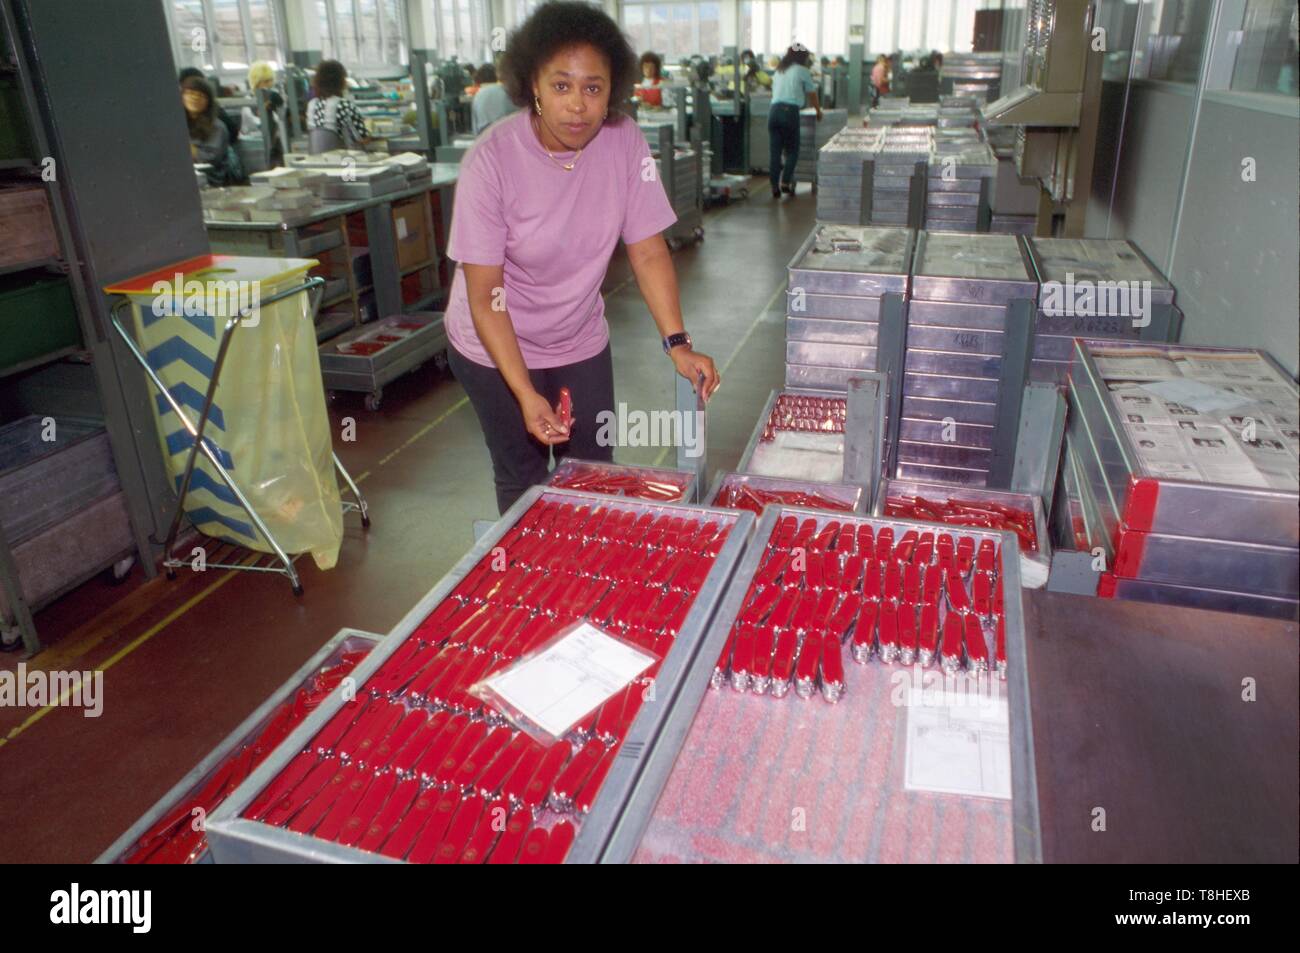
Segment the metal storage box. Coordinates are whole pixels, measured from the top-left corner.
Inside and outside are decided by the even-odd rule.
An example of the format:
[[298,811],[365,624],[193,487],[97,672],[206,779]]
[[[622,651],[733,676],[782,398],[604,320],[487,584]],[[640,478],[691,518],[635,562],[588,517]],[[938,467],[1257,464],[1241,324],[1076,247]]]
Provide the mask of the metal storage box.
[[[1294,383],[1266,355],[1259,351],[1078,340],[1069,380],[1068,456],[1088,543],[1105,552],[1107,571],[1100,594],[1198,606],[1291,617],[1300,596],[1300,494],[1297,490],[1208,481],[1199,466],[1217,467],[1223,454],[1235,465],[1237,452],[1246,467],[1253,466],[1231,422],[1255,415],[1284,459],[1294,468],[1297,443],[1279,421],[1295,421],[1300,404]],[[1168,379],[1162,375],[1180,365],[1198,372],[1224,364],[1252,383],[1218,381],[1223,386],[1275,392],[1286,404],[1248,404],[1236,410],[1202,416],[1136,386],[1135,382]],[[1184,438],[1184,427],[1165,412],[1175,408],[1191,427]],[[1132,402],[1133,413],[1122,413],[1113,397]],[[1256,483],[1275,478],[1261,471],[1252,475]],[[1143,457],[1143,452],[1166,454],[1158,460]],[[1198,439],[1214,451],[1191,448]],[[1137,433],[1152,449],[1139,450]]]
[[[674,713],[687,708],[692,714],[711,672],[713,659],[699,649],[711,630],[709,625],[754,523],[754,514],[730,510],[716,510],[673,504],[659,504],[544,487],[532,487],[511,508],[396,626],[353,673],[359,696],[367,690],[367,681],[469,573],[538,501],[597,506],[640,514],[676,514],[691,519],[716,521],[730,530],[656,676],[658,705],[650,700],[640,708],[568,853],[567,862],[590,862],[609,858],[610,842],[626,830],[627,805],[632,795],[657,796],[645,762],[653,754],[672,762],[679,742],[666,727],[670,722],[691,717]],[[343,706],[343,699],[333,694],[229,797],[208,823],[209,844],[216,862],[289,862],[362,863],[389,862],[386,857],[242,818],[242,814],[264,787],[271,782]]]
[[866,513],[870,503],[862,487],[855,484],[792,480],[741,473],[720,472],[716,477],[703,503],[708,506],[730,508],[725,501],[726,494],[735,488],[746,486],[761,491],[813,494],[836,503],[846,512]]
[[[1030,238],[1025,242],[1040,285],[1031,372],[1032,380],[1065,383],[1073,353],[1073,337],[1114,338],[1168,342],[1178,339],[1182,316],[1174,304],[1174,288],[1130,240]],[[1093,302],[1076,314],[1075,298],[1087,294]]]
[[[697,708],[683,700],[663,731],[675,743],[662,745],[647,757],[643,783],[629,798],[625,822],[605,853],[608,860],[700,862],[1033,861],[1040,859],[1038,804],[1032,755],[1024,623],[1013,535],[999,533],[1000,570],[1004,579],[1012,801],[937,795],[905,789],[901,734],[906,730],[907,708],[895,701],[901,677],[907,685],[907,669],[872,661],[863,666],[846,662],[846,692],[837,704],[791,698],[779,700],[689,685],[693,698],[704,696]],[[843,513],[774,506],[765,510],[700,651],[711,665],[721,654],[779,521],[786,516],[852,525],[892,526],[897,536],[908,529],[936,531],[935,524],[847,516]],[[805,830],[792,826],[792,806],[804,808]],[[933,833],[921,843],[908,832],[920,829]]]
[[[652,480],[671,485],[679,490],[678,495],[668,502],[696,502],[698,489],[695,472],[670,468],[622,464],[566,458],[551,473],[546,485],[558,488],[565,488],[605,494],[605,490],[596,490],[583,486],[571,486],[571,481],[581,479],[584,470],[595,468],[615,479],[621,477],[640,480]],[[634,499],[635,494],[621,490],[607,495],[625,496]]]
[[927,231],[918,235],[909,305],[897,476],[927,481],[1009,488],[1012,475],[1023,389],[1027,377],[1033,304],[1037,286],[1019,238],[1009,236],[941,234]]
[[[344,654],[361,651],[368,652],[383,636],[344,627],[313,655],[309,660],[146,812],[97,859],[96,863],[122,863],[140,839],[167,814],[173,811],[205,784],[232,753],[257,737],[267,726],[277,708],[289,699],[322,669],[336,665]],[[194,863],[213,863],[211,852],[205,848]]]

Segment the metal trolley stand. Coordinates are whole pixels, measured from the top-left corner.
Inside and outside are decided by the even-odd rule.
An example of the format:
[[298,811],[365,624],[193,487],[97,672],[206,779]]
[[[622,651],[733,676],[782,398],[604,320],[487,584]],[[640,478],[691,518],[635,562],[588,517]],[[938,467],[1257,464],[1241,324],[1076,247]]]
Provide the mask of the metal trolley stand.
[[[249,563],[233,562],[208,563],[208,567],[246,571],[279,573],[287,577],[295,595],[302,595],[303,588],[294,560],[275,538],[227,467],[223,465],[211,440],[205,438],[215,396],[234,333],[252,313],[252,309],[229,317],[225,322],[218,341],[212,372],[195,421],[188,414],[154,369],[145,354],[119,318],[132,301],[122,296],[110,312],[112,325],[133,357],[148,377],[160,400],[164,400],[192,439],[179,484],[176,503],[163,548],[163,565],[169,579],[175,579],[176,569],[188,564],[175,557],[173,551],[182,526],[198,453],[202,453],[270,549],[272,558]],[[313,318],[323,296],[324,278],[312,277],[286,288],[281,289],[260,300],[260,308],[305,292],[310,295],[309,319]],[[332,452],[333,463],[355,501],[342,502],[343,512],[359,512],[363,527],[369,527],[370,520],[367,503],[359,488],[336,454]]]

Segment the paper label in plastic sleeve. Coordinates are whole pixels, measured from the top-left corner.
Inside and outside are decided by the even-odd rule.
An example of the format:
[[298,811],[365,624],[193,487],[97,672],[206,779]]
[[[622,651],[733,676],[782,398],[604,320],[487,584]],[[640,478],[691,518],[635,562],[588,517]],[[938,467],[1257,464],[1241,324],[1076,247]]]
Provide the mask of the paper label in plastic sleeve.
[[487,680],[485,685],[526,718],[557,738],[597,707],[622,690],[635,678],[655,662],[653,657],[587,623],[581,623],[537,655],[509,668]]

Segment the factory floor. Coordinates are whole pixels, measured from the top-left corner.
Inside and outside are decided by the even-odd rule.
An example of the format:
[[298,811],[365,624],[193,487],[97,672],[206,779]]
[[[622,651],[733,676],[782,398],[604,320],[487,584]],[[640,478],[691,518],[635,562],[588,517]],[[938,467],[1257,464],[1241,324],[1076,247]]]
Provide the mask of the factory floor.
[[[138,566],[120,586],[95,579],[38,614],[36,621],[46,647],[26,668],[103,672],[103,713],[95,719],[74,708],[0,707],[0,862],[87,862],[94,859],[343,626],[386,633],[472,544],[472,522],[497,516],[489,460],[475,415],[459,385],[428,367],[387,387],[380,411],[366,412],[358,395],[342,395],[329,406],[337,431],[344,416],[356,420],[356,441],[335,446],[368,499],[374,524],[365,532],[350,514],[337,567],[324,573],[302,558],[304,596],[295,598],[283,576],[214,570],[146,581]],[[706,241],[675,253],[684,315],[698,349],[713,356],[726,380],[708,409],[708,462],[710,473],[736,465],[770,389],[781,385],[784,362],[785,267],[815,222],[815,199],[804,183],[795,199],[771,200],[765,179],[754,179],[749,199],[705,213]],[[605,286],[618,400],[641,410],[673,407],[675,383],[654,327],[621,250],[611,265]],[[620,463],[671,463],[670,450],[651,447],[615,450]],[[0,669],[16,669],[18,657],[4,654]]]

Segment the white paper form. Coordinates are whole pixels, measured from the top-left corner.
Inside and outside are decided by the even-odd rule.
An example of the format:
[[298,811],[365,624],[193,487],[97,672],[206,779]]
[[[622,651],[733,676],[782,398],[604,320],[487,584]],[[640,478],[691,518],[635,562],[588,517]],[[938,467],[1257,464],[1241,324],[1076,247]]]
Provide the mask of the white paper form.
[[912,688],[908,696],[905,766],[905,788],[950,794],[1011,799],[1011,779],[1008,705],[1004,696],[962,695],[945,704],[942,691]]
[[530,721],[557,738],[597,707],[626,687],[634,678],[654,664],[655,658],[611,636],[585,621],[531,659],[516,664],[485,681],[486,686]]

